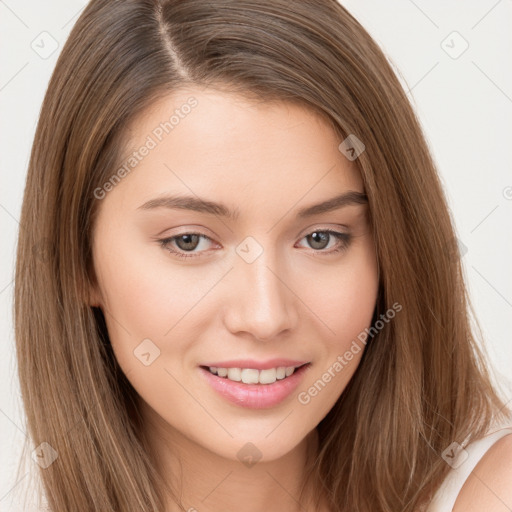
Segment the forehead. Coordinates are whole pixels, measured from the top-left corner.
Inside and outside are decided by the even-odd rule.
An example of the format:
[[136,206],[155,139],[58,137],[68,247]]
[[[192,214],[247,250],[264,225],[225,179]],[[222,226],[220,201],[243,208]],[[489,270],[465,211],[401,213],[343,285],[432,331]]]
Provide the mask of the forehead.
[[211,89],[189,88],[175,91],[157,101],[127,127],[127,136],[121,165],[132,159],[128,174],[109,196],[119,196],[121,192],[128,200],[136,198],[139,204],[154,197],[156,193],[185,193],[205,197],[214,195],[216,199],[234,205],[240,211],[249,197],[253,198],[254,206],[279,203],[283,206],[290,200],[297,202],[302,196],[308,204],[317,197],[332,197],[336,191],[363,190],[362,180],[356,165],[345,158],[338,148],[342,140],[327,120],[319,114],[296,103],[280,101],[264,102],[227,92]]

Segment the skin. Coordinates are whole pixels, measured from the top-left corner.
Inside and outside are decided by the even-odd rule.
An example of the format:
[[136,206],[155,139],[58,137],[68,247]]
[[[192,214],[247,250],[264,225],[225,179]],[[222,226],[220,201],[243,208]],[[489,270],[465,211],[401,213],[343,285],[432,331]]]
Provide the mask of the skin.
[[[193,96],[199,103],[147,156],[102,199],[93,239],[93,256],[98,285],[91,293],[90,303],[103,309],[116,359],[139,395],[145,427],[155,459],[169,482],[183,474],[182,502],[185,509],[207,512],[241,509],[247,512],[266,510],[318,510],[298,503],[306,458],[317,451],[316,427],[336,402],[359,364],[362,349],[306,406],[296,398],[323,375],[366,327],[370,326],[378,292],[378,268],[366,205],[352,205],[304,219],[296,218],[297,210],[349,191],[365,192],[357,167],[337,149],[342,140],[322,117],[291,103],[258,103],[219,89],[190,88],[176,91],[156,103],[130,126],[129,152],[138,149],[161,122]],[[201,376],[199,366],[208,361],[247,358],[260,360],[283,357],[311,362],[296,392],[273,408],[254,410],[232,404],[211,388]],[[138,207],[150,199],[171,193],[197,196],[240,209],[236,220],[199,212],[164,208],[143,210]],[[188,233],[205,234],[190,251],[197,257],[180,258],[161,246],[157,240]],[[327,229],[353,235],[348,246],[336,254],[331,251],[344,245],[333,236],[317,243],[306,235]],[[133,353],[145,338],[159,348],[161,354],[146,367]],[[264,251],[250,264],[237,254],[236,249],[250,235]],[[250,468],[239,460],[236,453],[249,442],[256,446],[262,458]],[[185,253],[186,244],[175,239],[170,248]],[[167,510],[179,510],[169,499]],[[314,484],[306,485],[305,500]]]
[[479,512],[484,510],[488,512],[509,512],[512,508],[512,433],[503,437],[492,445],[475,467],[465,482],[454,505],[453,512]]

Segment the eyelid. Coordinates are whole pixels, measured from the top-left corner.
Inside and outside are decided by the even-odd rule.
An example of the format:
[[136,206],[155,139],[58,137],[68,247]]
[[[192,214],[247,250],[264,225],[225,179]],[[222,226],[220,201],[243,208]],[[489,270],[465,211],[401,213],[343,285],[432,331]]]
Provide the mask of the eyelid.
[[[187,234],[200,236],[213,241],[216,235],[210,235],[203,232],[200,230],[205,230],[212,234],[212,232],[203,227],[185,226],[180,232],[165,236],[162,238],[168,239],[181,236]],[[335,224],[334,227],[332,225],[322,225],[314,224],[303,230],[303,232],[299,236],[300,239],[316,231],[328,232],[329,231],[337,231],[340,229],[349,231],[350,227],[346,224]],[[157,234],[154,239],[161,239],[161,235]],[[170,230],[166,229],[162,233]]]
[[326,225],[318,224],[314,224],[304,230],[300,237],[301,238],[316,231],[332,231],[341,232],[338,230],[350,230],[349,226],[345,224]]

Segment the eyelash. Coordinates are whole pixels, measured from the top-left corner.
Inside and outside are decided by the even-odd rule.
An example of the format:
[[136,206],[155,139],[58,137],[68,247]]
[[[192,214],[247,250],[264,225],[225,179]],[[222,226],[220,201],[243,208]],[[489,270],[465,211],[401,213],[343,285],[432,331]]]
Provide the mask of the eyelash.
[[[313,250],[314,252],[327,255],[331,255],[342,252],[347,249],[352,239],[352,235],[332,230],[314,230],[304,236],[304,238],[315,233],[327,233],[333,236],[339,240],[340,244],[336,249],[327,251],[323,250]],[[159,239],[158,241],[161,247],[172,254],[176,255],[177,257],[184,258],[199,257],[197,253],[184,253],[170,248],[169,244],[176,239],[186,235],[195,235],[211,241],[212,239],[207,236],[200,233],[192,232],[188,232],[163,239]]]

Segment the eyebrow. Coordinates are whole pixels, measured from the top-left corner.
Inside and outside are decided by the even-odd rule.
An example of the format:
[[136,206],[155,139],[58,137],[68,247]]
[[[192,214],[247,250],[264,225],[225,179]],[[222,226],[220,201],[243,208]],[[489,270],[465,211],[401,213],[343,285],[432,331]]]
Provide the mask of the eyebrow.
[[[173,195],[171,196],[164,196],[149,200],[136,209],[149,210],[160,208],[190,210],[223,217],[234,220],[239,219],[240,211],[238,208],[232,210],[224,204],[206,200],[201,198],[192,196]],[[297,218],[307,218],[315,215],[333,211],[346,206],[353,205],[364,205],[368,203],[368,199],[365,193],[354,191],[349,191],[319,203],[301,208],[297,213]]]

